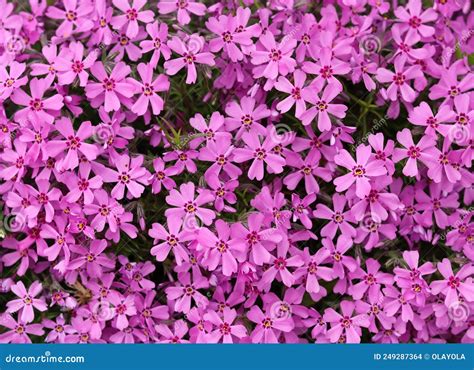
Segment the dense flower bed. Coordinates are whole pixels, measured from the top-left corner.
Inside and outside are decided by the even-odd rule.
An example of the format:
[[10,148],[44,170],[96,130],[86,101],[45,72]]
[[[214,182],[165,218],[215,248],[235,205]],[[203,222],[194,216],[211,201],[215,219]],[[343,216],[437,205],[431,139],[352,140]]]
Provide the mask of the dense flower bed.
[[0,52],[0,191],[3,217],[0,254],[1,288],[0,342],[118,343],[143,342],[243,343],[474,342],[474,261],[473,185],[474,133],[473,14],[468,0],[401,1],[365,0],[310,1],[300,0],[239,1],[147,0],[38,0],[1,2]]

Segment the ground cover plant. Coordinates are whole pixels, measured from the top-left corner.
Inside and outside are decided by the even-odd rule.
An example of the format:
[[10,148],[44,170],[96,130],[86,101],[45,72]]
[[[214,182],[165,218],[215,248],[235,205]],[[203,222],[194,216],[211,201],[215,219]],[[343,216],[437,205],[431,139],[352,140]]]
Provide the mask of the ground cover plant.
[[2,218],[0,233],[0,343],[339,343],[474,342],[474,226],[473,219],[474,99],[474,17],[469,0],[400,1],[368,0],[274,0],[264,1],[122,0],[0,1],[0,187]]

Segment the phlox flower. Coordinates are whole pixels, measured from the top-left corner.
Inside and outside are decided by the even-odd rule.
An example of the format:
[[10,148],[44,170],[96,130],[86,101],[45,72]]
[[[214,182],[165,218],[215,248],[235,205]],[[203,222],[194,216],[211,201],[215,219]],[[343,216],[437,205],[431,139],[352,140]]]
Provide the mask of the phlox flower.
[[42,284],[37,281],[33,282],[27,290],[23,282],[20,281],[11,287],[11,291],[20,299],[15,299],[7,302],[7,308],[6,312],[13,313],[21,310],[21,314],[19,316],[20,320],[25,323],[31,323],[34,319],[34,308],[42,312],[47,310],[47,307],[43,299],[35,298],[37,296],[42,292]]
[[135,88],[134,86],[127,77],[130,73],[130,67],[121,62],[117,63],[109,75],[101,62],[95,62],[91,68],[91,74],[100,82],[89,82],[85,88],[86,96],[90,99],[93,107],[98,107],[103,104],[106,112],[117,111],[120,109],[121,103],[124,103],[135,94]]
[[357,161],[355,161],[349,153],[344,149],[339,152],[335,157],[335,163],[352,171],[347,174],[333,180],[336,187],[336,191],[340,192],[346,190],[355,183],[356,185],[356,195],[362,199],[370,193],[370,178],[386,175],[387,171],[382,161],[378,160],[369,161],[371,150],[370,146],[361,145],[356,148],[356,155]]
[[409,129],[405,129],[397,133],[397,139],[406,149],[395,148],[393,154],[393,159],[395,163],[400,161],[405,158],[409,158],[408,159],[402,171],[405,176],[415,176],[419,179],[419,172],[417,162],[419,160],[426,165],[430,164],[433,158],[433,148],[435,144],[435,140],[430,136],[424,136],[419,140],[418,144],[414,144],[412,135]]
[[320,99],[317,90],[311,86],[303,90],[302,95],[304,99],[314,105],[301,114],[300,118],[304,126],[305,125],[309,125],[316,116],[317,118],[317,124],[318,128],[321,132],[330,130],[332,126],[329,115],[330,114],[338,118],[343,118],[347,109],[346,105],[329,103],[341,92],[335,84],[328,84],[322,92]]
[[264,126],[259,121],[270,116],[271,112],[265,104],[257,104],[257,101],[253,98],[245,96],[240,100],[240,104],[234,101],[231,102],[226,106],[225,111],[228,116],[225,120],[227,130],[232,131],[237,130],[236,137],[238,139],[242,137],[243,133],[248,132],[252,134],[260,134],[264,135],[266,131]]
[[30,335],[42,336],[44,333],[43,326],[40,324],[28,324],[20,319],[17,322],[10,314],[4,313],[0,317],[0,322],[2,326],[10,330],[0,334],[0,343],[31,343]]
[[209,300],[197,290],[208,287],[208,283],[206,279],[202,277],[192,282],[190,274],[184,274],[180,276],[179,282],[181,282],[175,286],[168,287],[165,291],[169,300],[174,301],[174,310],[186,314],[190,311],[192,302],[193,300],[197,307],[207,307]]
[[203,52],[200,50],[193,50],[192,46],[187,46],[182,40],[177,37],[173,37],[167,44],[172,51],[181,56],[179,58],[166,61],[164,65],[167,74],[172,76],[179,72],[185,66],[187,70],[186,84],[193,84],[196,82],[197,78],[196,64],[203,64],[214,67],[215,63],[213,54],[209,52]]
[[20,77],[24,72],[26,68],[25,64],[12,61],[9,65],[9,72],[4,66],[0,66],[0,99],[3,100],[9,98],[13,91],[22,86],[26,84],[28,79],[26,76]]
[[49,6],[46,13],[49,18],[61,20],[62,22],[56,30],[56,35],[61,38],[67,38],[71,37],[73,33],[77,33],[89,31],[93,27],[93,23],[91,19],[88,19],[93,9],[93,5],[90,3],[84,3],[73,0],[66,0],[63,2],[64,6],[64,10],[58,8],[54,6]]
[[206,23],[206,27],[219,37],[211,39],[209,45],[211,51],[215,53],[223,49],[233,62],[241,61],[245,55],[239,47],[246,47],[253,45],[252,36],[256,36],[251,27],[247,28],[247,24],[251,14],[250,8],[238,7],[236,16],[228,15],[221,15],[218,17],[211,17]]
[[237,258],[240,262],[244,261],[242,257],[245,251],[245,246],[235,242],[231,238],[231,230],[228,224],[221,220],[216,220],[215,225],[217,236],[208,229],[203,227],[199,231],[197,239],[199,243],[198,249],[204,249],[203,264],[207,265],[210,271],[215,270],[220,264],[222,267],[222,273],[226,276],[230,276],[238,270]]
[[88,249],[81,246],[74,246],[70,249],[79,256],[71,260],[68,265],[68,269],[72,269],[85,268],[91,277],[101,277],[104,268],[109,269],[113,268],[115,264],[112,260],[105,256],[103,253],[107,246],[107,242],[104,240],[93,240]]
[[306,75],[302,70],[296,69],[293,74],[293,83],[289,81],[286,77],[280,76],[275,84],[275,88],[279,91],[281,91],[290,95],[283,100],[277,104],[276,108],[282,113],[287,113],[295,104],[295,117],[300,118],[302,114],[306,111],[306,99],[302,96],[302,92],[305,87],[304,86],[306,79]]
[[413,102],[417,96],[417,94],[413,88],[409,84],[410,80],[421,77],[423,74],[420,68],[420,66],[416,65],[409,66],[408,68],[405,67],[407,60],[406,56],[402,55],[397,57],[394,62],[395,72],[390,71],[384,68],[379,68],[377,71],[377,81],[384,83],[391,83],[387,90],[387,95],[390,100],[396,101],[398,97],[398,91],[406,102]]
[[272,316],[271,312],[266,312],[265,315],[258,306],[253,306],[247,314],[248,319],[257,325],[251,334],[251,339],[252,343],[278,343],[278,337],[283,332],[290,332],[294,327],[294,323],[292,319],[287,317],[280,319]]
[[74,42],[69,45],[69,53],[62,57],[58,57],[55,64],[55,67],[58,72],[58,80],[61,85],[70,85],[77,77],[79,80],[79,85],[83,87],[87,85],[89,75],[86,70],[90,68],[94,63],[97,56],[95,51],[91,52],[88,56],[84,58],[84,47],[82,43],[78,42]]
[[152,193],[159,193],[162,189],[162,185],[167,191],[175,187],[176,187],[176,182],[170,177],[176,174],[176,169],[171,167],[165,168],[165,162],[160,158],[156,158],[153,162],[153,166],[155,173],[147,180],[152,186]]
[[321,248],[313,255],[311,255],[308,248],[305,248],[302,254],[304,265],[298,268],[295,272],[295,276],[298,278],[304,275],[304,282],[305,290],[309,293],[319,293],[321,289],[326,289],[319,284],[319,279],[326,281],[334,280],[333,271],[330,267],[322,266],[322,264],[328,262],[330,258],[330,251],[326,248]]
[[151,38],[151,40],[147,39],[140,42],[140,46],[144,54],[152,50],[153,50],[153,54],[150,60],[150,64],[155,68],[161,57],[161,54],[165,60],[169,59],[171,55],[171,50],[166,43],[168,38],[168,25],[165,23],[160,23],[157,21],[146,25],[146,30],[148,34]]
[[78,152],[86,157],[90,161],[95,160],[99,152],[95,145],[84,141],[93,135],[92,123],[89,121],[82,122],[77,131],[75,133],[71,120],[68,118],[64,117],[56,121],[55,126],[56,130],[61,134],[63,140],[50,140],[47,144],[46,152],[53,158],[63,154],[67,148],[67,154],[56,163],[57,169],[61,171],[75,169],[79,164],[79,156]]
[[44,98],[45,92],[51,87],[52,81],[51,79],[41,79],[33,78],[29,83],[31,97],[21,89],[16,89],[11,96],[11,100],[16,104],[27,107],[19,110],[15,113],[15,119],[19,121],[23,121],[31,118],[32,119],[52,124],[54,120],[55,113],[63,107],[63,96],[56,94],[48,98]]
[[203,16],[206,10],[206,6],[198,1],[190,0],[160,0],[158,3],[158,9],[161,14],[168,14],[177,11],[177,20],[180,25],[185,25],[189,23],[191,19],[189,13],[191,13],[199,16]]
[[351,210],[344,211],[347,201],[346,197],[339,194],[334,194],[332,199],[334,208],[333,210],[321,203],[317,204],[313,214],[315,218],[331,220],[321,230],[321,235],[333,239],[336,234],[337,230],[340,230],[342,234],[348,237],[355,237],[356,231],[354,227],[349,223],[354,222]]
[[149,23],[153,21],[153,11],[149,10],[140,10],[146,5],[146,0],[133,0],[132,4],[131,6],[128,0],[113,0],[113,5],[117,7],[123,14],[118,15],[113,17],[111,21],[111,25],[116,29],[120,29],[126,26],[126,34],[129,38],[133,38],[138,34],[139,28],[138,21],[145,23]]
[[242,139],[247,147],[245,148],[236,148],[234,151],[234,161],[240,163],[254,159],[253,160],[248,172],[249,179],[262,180],[264,175],[264,163],[276,174],[283,172],[283,168],[285,164],[285,159],[273,153],[272,150],[278,144],[272,135],[267,136],[262,143],[260,135],[252,135],[249,133],[244,133]]
[[265,77],[274,81],[279,75],[284,76],[293,72],[296,66],[296,62],[292,57],[293,51],[297,43],[293,37],[289,36],[285,38],[278,44],[276,43],[274,35],[270,31],[260,36],[258,45],[262,46],[252,53],[251,63],[255,65],[254,72],[254,78]]
[[324,320],[331,324],[331,329],[328,330],[327,335],[329,339],[332,343],[360,343],[361,331],[361,327],[368,327],[370,324],[368,317],[364,312],[364,314],[354,315],[355,303],[351,301],[342,301],[340,304],[342,314],[340,314],[331,308],[327,308],[324,313]]
[[298,267],[302,266],[304,262],[300,255],[287,256],[290,244],[282,242],[277,245],[277,256],[270,255],[269,268],[265,270],[260,281],[260,289],[268,291],[272,283],[278,275],[285,286],[290,287],[294,284],[295,280],[294,274],[288,270],[289,267]]
[[104,167],[100,167],[99,173],[101,173],[102,180],[107,183],[116,183],[111,192],[112,197],[118,200],[122,199],[125,195],[125,188],[127,191],[126,195],[128,199],[137,198],[142,194],[145,189],[144,185],[148,184],[149,173],[142,165],[144,160],[143,156],[139,156],[132,158],[126,155],[123,155],[118,157],[115,161],[116,170]]
[[403,32],[408,31],[410,34],[417,33],[424,37],[432,36],[435,32],[434,27],[425,25],[425,23],[432,22],[436,20],[438,16],[435,10],[430,8],[422,12],[422,4],[421,0],[410,0],[405,8],[401,6],[394,10],[394,12],[398,19],[399,24],[395,25]]
[[182,229],[182,223],[176,219],[168,219],[167,226],[168,230],[162,225],[158,223],[153,223],[152,227],[149,231],[149,235],[154,239],[153,246],[150,251],[151,255],[161,262],[167,258],[172,249],[177,265],[181,265],[185,261],[189,261],[189,253],[184,243],[192,239],[193,235],[185,228]]
[[214,211],[201,206],[212,201],[213,197],[211,193],[204,191],[199,193],[197,197],[195,197],[195,185],[191,182],[189,182],[180,186],[179,191],[175,189],[172,189],[166,198],[166,202],[172,206],[177,208],[168,208],[165,212],[165,216],[169,219],[185,221],[188,225],[197,225],[196,217],[206,225],[210,225],[215,216]]
[[465,264],[455,275],[452,269],[452,264],[446,257],[442,261],[437,264],[438,271],[440,272],[444,279],[433,281],[430,285],[433,294],[443,293],[445,296],[445,305],[449,307],[457,303],[465,301],[470,302],[474,301],[474,292],[473,285],[466,281],[468,277],[472,277],[474,273],[474,266],[471,264]]
[[235,309],[231,309],[226,307],[223,311],[222,317],[218,315],[215,311],[211,311],[207,312],[204,316],[205,320],[211,322],[216,329],[210,331],[206,338],[209,343],[217,343],[221,341],[221,338],[223,343],[233,343],[233,337],[242,338],[247,337],[247,330],[244,325],[237,324],[233,324],[237,316],[237,313]]

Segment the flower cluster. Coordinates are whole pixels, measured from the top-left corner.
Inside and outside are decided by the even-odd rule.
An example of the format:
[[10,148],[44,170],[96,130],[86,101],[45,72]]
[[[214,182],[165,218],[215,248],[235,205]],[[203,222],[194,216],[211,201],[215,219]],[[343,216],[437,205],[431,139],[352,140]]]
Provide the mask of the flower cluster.
[[321,343],[474,342],[474,177],[470,168],[474,157],[474,18],[470,2],[434,0],[428,8],[423,1],[345,0],[316,1],[267,0],[214,1],[184,0],[32,0],[22,3],[0,0],[3,10],[0,25],[0,191],[2,214],[0,249],[0,343],[48,342],[61,343]]

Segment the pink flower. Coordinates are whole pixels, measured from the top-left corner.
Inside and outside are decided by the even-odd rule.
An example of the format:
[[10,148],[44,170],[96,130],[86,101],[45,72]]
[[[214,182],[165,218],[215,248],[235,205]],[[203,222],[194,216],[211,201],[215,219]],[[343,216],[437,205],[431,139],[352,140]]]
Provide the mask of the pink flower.
[[417,164],[417,160],[419,160],[426,165],[429,165],[433,159],[433,151],[431,150],[435,144],[435,140],[430,136],[424,136],[420,139],[419,143],[415,145],[413,141],[412,135],[409,129],[405,129],[397,133],[397,139],[406,149],[394,148],[393,159],[395,163],[400,161],[403,159],[409,157],[403,169],[403,174],[407,176],[414,176],[419,177],[419,172]]
[[73,33],[77,33],[89,31],[93,27],[93,23],[91,19],[88,19],[93,9],[93,5],[89,3],[82,3],[78,4],[78,2],[74,0],[64,0],[64,10],[58,8],[54,6],[49,6],[46,15],[51,18],[62,20],[62,22],[56,30],[56,36],[63,38],[67,38],[71,37]]
[[135,93],[134,85],[131,83],[131,79],[126,77],[130,74],[130,68],[122,62],[116,64],[109,76],[105,70],[103,64],[100,62],[96,62],[91,68],[91,73],[101,82],[89,82],[85,88],[86,96],[91,99],[91,103],[95,108],[103,104],[106,112],[115,111],[119,110],[122,102],[123,103],[127,102],[127,98],[131,98]]
[[279,91],[281,91],[290,95],[283,100],[278,103],[276,107],[282,113],[287,113],[295,104],[295,117],[300,118],[302,114],[306,111],[305,97],[302,96],[302,91],[305,89],[304,86],[306,79],[306,75],[302,70],[296,69],[293,74],[293,83],[290,82],[286,77],[280,76],[275,84],[275,88]]
[[27,77],[20,77],[24,72],[26,68],[25,64],[12,61],[9,66],[9,70],[8,72],[4,66],[0,66],[0,99],[3,100],[9,98],[13,91],[27,83],[28,79]]
[[321,265],[330,259],[330,251],[326,248],[321,248],[313,255],[311,255],[308,248],[305,248],[303,252],[304,265],[295,271],[295,276],[298,278],[304,275],[305,284],[305,288],[308,293],[319,293],[321,289],[326,289],[320,286],[318,279],[321,279],[325,281],[330,281],[334,279],[333,270],[326,266]]
[[379,68],[377,71],[377,81],[384,83],[391,83],[387,90],[387,95],[390,100],[396,101],[398,98],[399,91],[403,99],[407,102],[413,102],[417,96],[417,94],[409,84],[409,80],[410,80],[424,76],[419,65],[413,65],[407,68],[405,66],[407,59],[405,55],[396,57],[395,62],[394,61],[395,72],[392,72],[384,68]]
[[91,122],[89,121],[82,122],[77,132],[74,132],[71,120],[68,118],[64,117],[56,121],[55,127],[59,132],[63,138],[63,140],[50,140],[47,144],[46,152],[52,157],[56,157],[67,149],[66,155],[57,162],[56,166],[59,171],[74,169],[79,165],[79,152],[83,155],[90,161],[95,160],[99,152],[96,146],[85,142],[86,139],[92,136],[93,132]]
[[325,84],[334,85],[335,90],[342,91],[343,89],[342,84],[336,77],[336,75],[344,75],[350,72],[350,65],[347,63],[333,56],[332,52],[333,51],[326,47],[322,47],[318,55],[319,59],[317,63],[307,61],[303,63],[302,68],[305,73],[316,75],[316,77],[311,84],[315,86],[316,90],[321,90]]
[[154,68],[159,61],[161,54],[165,60],[169,59],[171,55],[171,51],[166,43],[168,38],[168,25],[165,23],[160,23],[156,20],[154,23],[150,23],[146,25],[147,32],[151,38],[151,40],[145,40],[140,42],[140,47],[142,48],[142,52],[146,53],[153,50],[153,54],[150,63]]
[[7,302],[7,313],[13,313],[21,310],[21,313],[19,317],[22,322],[28,323],[34,321],[34,308],[42,312],[47,310],[47,306],[42,299],[35,298],[42,290],[42,284],[37,281],[33,282],[27,290],[23,282],[19,281],[19,282],[11,287],[11,291],[20,299],[15,299]]
[[[162,262],[167,258],[172,249],[177,265],[181,265],[185,261],[189,261],[189,253],[184,243],[193,239],[194,235],[186,229],[181,230],[182,228],[182,223],[178,220],[170,218],[167,223],[169,231],[167,231],[160,223],[153,223],[152,227],[149,231],[149,235],[154,239],[153,246],[150,251],[151,255],[156,257],[157,261]],[[162,239],[163,243],[159,243]]]
[[261,140],[260,135],[252,135],[249,133],[244,133],[242,138],[247,147],[245,148],[238,148],[234,150],[234,161],[240,163],[254,159],[253,160],[248,172],[249,179],[262,180],[264,175],[264,163],[276,174],[283,172],[283,168],[285,164],[285,159],[278,155],[274,154],[271,150],[278,144],[272,134],[266,137],[262,143]]
[[237,139],[241,138],[244,132],[248,132],[254,134],[258,134],[265,135],[266,131],[264,126],[258,121],[270,116],[271,112],[264,103],[256,106],[256,100],[250,97],[244,96],[241,100],[239,105],[237,102],[233,101],[228,104],[225,109],[226,114],[231,117],[226,117],[226,127],[229,132],[238,129],[236,136]]
[[474,274],[474,266],[469,263],[465,265],[455,274],[452,269],[452,265],[449,259],[445,258],[437,264],[438,270],[444,278],[443,280],[439,280],[433,281],[430,285],[433,294],[437,295],[442,292],[445,296],[445,305],[449,307],[462,301],[470,302],[474,302],[474,288],[471,281],[468,278]]
[[23,121],[30,118],[32,119],[51,124],[54,120],[54,114],[63,107],[63,97],[59,93],[48,98],[43,98],[45,93],[50,87],[52,83],[52,79],[41,79],[33,78],[29,84],[31,93],[31,97],[22,90],[17,88],[10,97],[15,104],[28,107],[20,110],[15,113],[15,119],[19,121]]
[[234,18],[232,15],[221,15],[217,18],[212,16],[206,23],[206,27],[213,33],[218,35],[218,37],[211,39],[209,45],[212,52],[216,53],[223,49],[234,63],[244,58],[244,54],[239,47],[240,45],[243,50],[246,47],[253,45],[252,38],[256,34],[253,34],[252,29],[246,26],[251,15],[251,9],[239,7],[237,10],[237,14]]
[[[182,40],[177,37],[173,37],[168,43],[168,45],[172,51],[181,56],[176,59],[169,60],[164,63],[164,67],[167,75],[174,75],[180,71],[183,67],[187,67],[187,73],[186,84],[192,84],[196,82],[197,78],[196,64],[205,64],[211,66],[215,65],[213,53],[207,52],[201,52],[201,50],[195,50],[190,46],[188,47]],[[196,43],[201,39],[196,37]]]
[[244,261],[242,257],[245,250],[244,246],[235,242],[231,238],[231,231],[228,224],[221,220],[217,220],[215,224],[217,236],[208,229],[206,228],[200,228],[197,239],[201,247],[197,249],[204,249],[203,264],[208,266],[209,270],[213,272],[220,264],[222,267],[222,273],[226,276],[230,276],[238,271],[238,267],[237,258],[240,262]]
[[317,218],[330,220],[330,222],[321,229],[321,235],[333,239],[338,229],[344,236],[353,238],[356,234],[356,229],[349,223],[354,221],[351,210],[344,211],[345,206],[347,201],[345,197],[339,194],[334,194],[332,200],[333,200],[334,210],[321,203],[317,205],[313,215]]
[[248,229],[239,223],[234,223],[232,226],[232,233],[233,239],[231,243],[230,243],[232,247],[237,246],[246,248],[246,253],[250,252],[251,257],[251,261],[260,266],[268,262],[272,259],[272,255],[268,252],[275,248],[276,244],[282,241],[282,235],[276,228],[262,229],[262,225],[264,216],[260,213],[251,213],[248,218]]
[[131,158],[127,155],[122,155],[117,158],[114,163],[117,170],[113,170],[102,166],[100,169],[101,176],[104,182],[109,183],[116,183],[111,192],[112,197],[118,200],[123,199],[125,195],[125,188],[127,191],[126,195],[128,199],[137,198],[142,194],[145,189],[144,185],[148,184],[149,173],[143,166],[143,156],[139,156]]
[[252,331],[251,336],[252,343],[278,343],[278,337],[283,332],[290,332],[294,327],[294,323],[292,319],[287,317],[279,318],[274,318],[270,312],[263,313],[261,309],[257,306],[253,306],[247,314],[248,319],[256,324],[256,328]]
[[180,284],[166,288],[166,292],[168,299],[174,301],[174,310],[186,314],[190,312],[192,299],[198,307],[206,308],[209,302],[207,298],[196,289],[207,288],[208,284],[206,279],[200,278],[192,282],[189,274],[183,274],[179,280]]
[[255,65],[254,72],[254,78],[265,77],[274,81],[279,75],[284,76],[293,72],[296,66],[296,62],[292,57],[293,51],[296,46],[296,40],[289,35],[278,44],[276,42],[274,36],[270,31],[260,36],[258,45],[262,46],[252,53],[251,63]]
[[341,104],[329,104],[341,92],[335,84],[328,84],[322,93],[321,98],[318,97],[318,90],[310,86],[302,91],[302,95],[304,99],[314,105],[303,113],[302,113],[300,118],[304,126],[305,125],[309,125],[316,116],[318,128],[321,132],[330,130],[332,126],[329,115],[330,114],[338,118],[344,118],[347,107]]
[[362,145],[358,145],[356,152],[357,163],[345,149],[341,150],[338,155],[336,155],[334,159],[337,164],[350,170],[351,172],[335,179],[334,183],[338,192],[345,191],[355,183],[356,183],[356,195],[362,199],[370,193],[370,179],[374,177],[386,175],[387,171],[380,160],[369,161],[371,150],[370,146]]
[[118,294],[110,294],[109,299],[114,308],[115,320],[115,327],[120,330],[125,329],[129,325],[129,321],[127,316],[132,316],[136,314],[136,309],[134,301],[134,295],[129,295],[125,297]]
[[247,336],[247,329],[242,325],[232,325],[235,320],[237,316],[236,310],[225,307],[221,318],[215,311],[208,311],[204,316],[205,320],[209,321],[215,326],[215,330],[210,331],[210,332],[206,337],[209,343],[217,343],[221,341],[221,338],[223,343],[233,343],[233,337],[236,337],[240,339]]
[[271,255],[268,263],[270,266],[263,274],[259,285],[262,290],[268,291],[272,283],[278,275],[285,286],[290,287],[294,284],[295,280],[294,274],[289,271],[288,267],[299,267],[303,265],[304,262],[300,255],[287,256],[289,247],[289,244],[282,242],[277,247],[277,257]]
[[158,9],[161,14],[168,14],[177,11],[177,20],[180,25],[185,25],[189,23],[191,19],[189,13],[191,13],[199,16],[203,16],[206,10],[206,6],[199,2],[192,0],[160,0],[158,4]]
[[345,343],[360,343],[361,331],[361,327],[368,327],[370,324],[367,314],[353,315],[355,307],[354,302],[348,301],[342,301],[340,304],[342,315],[338,313],[332,308],[326,308],[323,319],[331,324],[331,329],[326,333],[332,343],[340,342]]
[[409,0],[406,8],[399,6],[394,12],[400,22],[397,26],[404,32],[408,30],[409,34],[418,33],[424,37],[431,37],[435,32],[435,28],[424,24],[425,23],[435,21],[438,17],[438,16],[435,10],[430,8],[422,12],[422,4],[421,0]]
[[139,33],[139,28],[138,21],[145,23],[149,23],[153,21],[153,11],[149,10],[141,10],[146,3],[146,0],[134,0],[131,7],[128,0],[113,0],[113,3],[123,14],[113,17],[111,21],[111,25],[116,29],[126,28],[126,34],[129,38],[133,38]]
[[202,205],[209,203],[213,200],[213,195],[205,191],[202,192],[195,198],[195,185],[191,182],[189,182],[180,186],[179,191],[175,189],[172,189],[166,198],[166,202],[172,206],[178,207],[176,208],[170,208],[165,211],[165,216],[170,219],[185,221],[189,225],[197,225],[196,217],[202,221],[206,225],[210,225],[215,217],[215,213],[211,210],[202,207]]
[[0,317],[0,322],[2,326],[7,328],[11,330],[0,334],[0,343],[31,343],[31,340],[28,335],[32,335],[41,336],[44,334],[43,326],[40,324],[27,324],[22,320],[15,321],[12,316],[4,312]]
[[88,81],[88,74],[85,69],[89,69],[94,64],[97,54],[94,50],[84,59],[84,48],[82,43],[78,42],[74,42],[69,45],[69,58],[65,57],[58,57],[55,65],[58,72],[58,79],[61,85],[70,85],[76,78],[78,78],[82,87],[86,86]]

